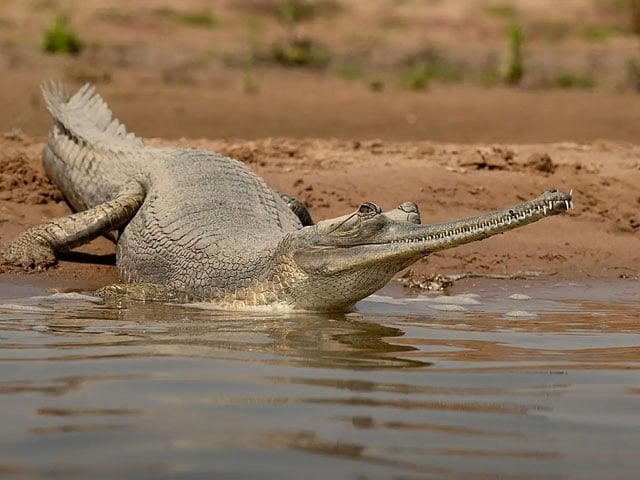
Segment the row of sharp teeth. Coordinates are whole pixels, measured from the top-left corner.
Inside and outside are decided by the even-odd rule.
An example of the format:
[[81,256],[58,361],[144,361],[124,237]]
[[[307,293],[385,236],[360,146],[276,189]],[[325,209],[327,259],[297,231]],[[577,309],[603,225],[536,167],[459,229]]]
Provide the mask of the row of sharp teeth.
[[[514,219],[521,220],[541,212],[546,215],[548,211],[553,210],[554,206],[554,202],[550,201],[546,204],[537,206],[528,210],[521,212],[517,216],[512,216],[501,222],[497,220],[490,221],[479,224],[474,227],[461,227],[448,231],[442,231],[426,237],[406,239],[393,241],[390,243],[417,243],[442,239],[447,237],[471,233],[488,228],[510,225]],[[565,211],[573,208],[573,204],[571,200],[564,200]]]

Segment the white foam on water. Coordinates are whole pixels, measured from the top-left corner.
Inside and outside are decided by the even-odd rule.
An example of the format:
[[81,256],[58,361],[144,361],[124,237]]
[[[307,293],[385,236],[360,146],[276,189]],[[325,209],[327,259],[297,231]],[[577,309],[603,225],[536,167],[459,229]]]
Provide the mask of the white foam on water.
[[458,294],[460,295],[431,297],[423,296],[425,297],[408,298],[403,301],[408,302],[422,302],[432,304],[466,305],[478,305],[482,303],[476,299],[477,295],[463,294]]
[[455,312],[464,312],[468,311],[468,309],[461,305],[455,304],[434,304],[428,306],[429,308],[440,311]]
[[531,297],[525,294],[522,294],[517,293],[510,295],[509,298],[515,300],[522,300],[522,301],[531,299]]
[[516,310],[505,313],[505,316],[515,318],[536,318],[538,315],[535,313],[522,310]]
[[364,300],[368,301],[373,302],[393,304],[397,305],[401,305],[405,304],[408,299],[400,299],[388,296],[374,294],[369,296]]
[[55,301],[59,300],[66,301],[85,301],[93,303],[103,303],[103,299],[99,297],[83,294],[75,292],[68,292],[64,293],[53,293],[48,295],[34,296],[28,299],[34,300],[38,300]]

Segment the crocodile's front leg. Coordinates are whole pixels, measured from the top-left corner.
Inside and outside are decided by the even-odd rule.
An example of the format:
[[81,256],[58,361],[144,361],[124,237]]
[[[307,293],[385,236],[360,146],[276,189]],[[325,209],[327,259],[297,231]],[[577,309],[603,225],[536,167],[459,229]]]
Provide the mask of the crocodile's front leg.
[[96,206],[96,207],[32,227],[13,240],[6,243],[3,249],[3,255],[8,263],[28,268],[45,268],[56,263],[56,253],[66,251],[89,241],[99,236],[121,228],[131,220],[143,202],[145,194],[141,184],[133,183],[124,187],[115,199]]

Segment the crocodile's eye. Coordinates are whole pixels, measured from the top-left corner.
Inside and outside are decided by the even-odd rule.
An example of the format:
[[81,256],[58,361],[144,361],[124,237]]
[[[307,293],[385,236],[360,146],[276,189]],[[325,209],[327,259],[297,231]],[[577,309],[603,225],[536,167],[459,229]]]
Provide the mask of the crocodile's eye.
[[381,208],[375,204],[368,202],[364,202],[359,208],[357,212],[359,216],[365,218],[369,218],[381,213]]

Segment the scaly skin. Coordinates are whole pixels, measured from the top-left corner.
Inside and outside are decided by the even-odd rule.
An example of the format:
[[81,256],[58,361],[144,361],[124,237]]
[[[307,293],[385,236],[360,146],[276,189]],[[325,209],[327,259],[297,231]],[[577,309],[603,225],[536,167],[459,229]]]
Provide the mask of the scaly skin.
[[373,203],[365,203],[354,213],[315,224],[301,202],[272,190],[243,164],[215,153],[201,150],[145,147],[141,139],[127,132],[89,85],[70,98],[61,86],[53,84],[44,90],[46,103],[55,121],[42,158],[47,172],[78,213],[32,228],[4,246],[5,260],[29,268],[42,268],[55,263],[55,254],[105,234],[117,242],[116,257],[122,283],[102,290],[103,295],[124,295],[143,300],[182,301],[212,301],[224,308],[279,308],[319,311],[349,310],[355,303],[385,285],[396,273],[429,253],[482,239],[565,211],[571,207],[571,194],[550,190],[537,198],[507,209],[445,224],[421,225],[417,206],[409,201],[386,213]]

